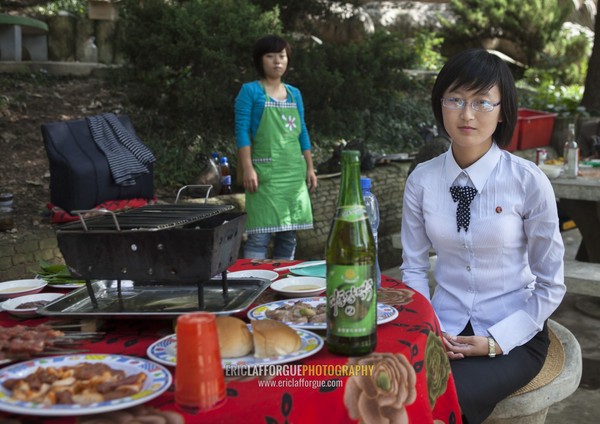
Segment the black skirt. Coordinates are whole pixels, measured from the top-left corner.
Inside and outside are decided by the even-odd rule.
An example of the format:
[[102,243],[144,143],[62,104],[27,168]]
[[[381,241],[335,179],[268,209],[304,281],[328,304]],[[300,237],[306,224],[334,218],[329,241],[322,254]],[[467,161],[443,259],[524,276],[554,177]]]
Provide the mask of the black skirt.
[[[549,340],[546,322],[543,329],[524,345],[517,347],[510,351],[508,355],[499,355],[494,358],[484,357],[467,357],[463,359],[450,361],[451,366],[464,421],[468,424],[480,424],[492,413],[496,404],[527,384],[537,375],[543,366],[548,350]],[[466,327],[460,335],[465,336],[473,335],[473,330],[469,322]]]

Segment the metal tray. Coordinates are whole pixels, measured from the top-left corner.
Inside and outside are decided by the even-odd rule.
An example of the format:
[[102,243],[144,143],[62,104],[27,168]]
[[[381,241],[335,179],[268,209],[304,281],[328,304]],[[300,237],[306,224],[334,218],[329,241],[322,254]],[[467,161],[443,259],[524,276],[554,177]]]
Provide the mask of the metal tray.
[[[198,292],[198,284],[175,285],[171,283],[163,285],[134,282],[130,280],[122,280],[120,290],[116,280],[98,280],[90,283],[97,302],[97,308],[93,304],[86,286],[78,289],[37,310],[40,315],[79,318],[97,317],[112,318],[171,318],[189,312],[199,311]],[[201,310],[220,315],[227,315],[240,312],[248,308],[271,283],[269,279],[255,278],[227,279],[228,287],[227,296],[223,294],[221,278],[203,283],[205,307]]]

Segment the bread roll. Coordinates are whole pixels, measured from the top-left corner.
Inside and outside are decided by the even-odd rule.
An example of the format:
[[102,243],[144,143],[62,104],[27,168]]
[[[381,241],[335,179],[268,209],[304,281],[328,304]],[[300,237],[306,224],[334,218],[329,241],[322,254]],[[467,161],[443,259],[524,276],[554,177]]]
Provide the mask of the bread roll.
[[252,331],[254,342],[254,356],[258,358],[275,357],[288,354],[297,351],[301,346],[301,340],[296,331],[285,324],[274,320],[267,319],[263,320],[257,320],[251,321],[252,325]]
[[246,324],[241,319],[229,316],[216,317],[220,353],[222,358],[234,358],[248,355],[253,349],[253,338]]

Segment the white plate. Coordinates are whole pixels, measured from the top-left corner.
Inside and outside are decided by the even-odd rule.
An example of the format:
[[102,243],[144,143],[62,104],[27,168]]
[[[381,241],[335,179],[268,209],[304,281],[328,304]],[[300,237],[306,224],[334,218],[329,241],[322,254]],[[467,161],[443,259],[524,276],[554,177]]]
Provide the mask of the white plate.
[[[309,331],[295,328],[301,339],[302,344],[299,350],[290,354],[276,357],[266,358],[255,358],[252,354],[237,358],[222,358],[222,367],[269,365],[281,364],[296,361],[314,355],[323,347],[324,343],[323,339],[319,336]],[[161,339],[149,346],[147,350],[147,354],[150,359],[163,364],[172,366],[176,366],[176,335],[172,334]],[[250,323],[247,327],[252,330]]]
[[147,360],[123,355],[101,354],[81,354],[50,357],[41,358],[15,364],[0,370],[0,383],[12,378],[23,378],[33,372],[39,367],[45,368],[50,367],[73,366],[84,362],[93,363],[103,363],[114,369],[123,370],[128,376],[142,372],[146,374],[146,379],[140,392],[132,396],[86,405],[66,404],[46,406],[36,403],[15,400],[10,397],[11,392],[0,385],[0,410],[18,414],[44,416],[76,416],[108,412],[123,409],[144,403],[159,396],[172,385],[172,377],[169,371],[163,366]]
[[[303,302],[315,307],[326,303],[326,298],[321,296],[322,297],[313,297],[285,300],[272,302],[258,306],[250,310],[247,315],[249,319],[253,320],[268,319],[266,315],[266,310],[273,310],[286,305],[292,305],[297,302]],[[392,321],[398,316],[398,312],[394,307],[378,302],[377,305],[377,324],[380,325]],[[313,330],[326,330],[326,323],[306,323],[298,324],[287,322],[285,323],[292,327]]]
[[8,312],[13,315],[21,317],[32,317],[37,316],[36,312],[38,308],[19,309],[18,306],[24,303],[44,300],[50,302],[55,300],[63,296],[63,294],[57,293],[40,293],[37,294],[21,296],[7,300],[2,305],[2,309]]
[[[260,278],[267,279],[271,281],[275,280],[280,276],[277,272],[266,270],[258,269],[253,270],[247,270],[232,272],[227,273],[227,278]],[[222,277],[218,276],[216,277],[219,279]]]
[[47,284],[47,282],[43,280],[35,279],[24,279],[20,280],[14,280],[0,283],[0,299],[6,299],[40,292]]
[[48,287],[54,288],[69,289],[71,289],[80,288],[85,286],[85,283],[74,283],[54,284],[50,284],[49,282]]
[[[296,298],[317,296],[326,290],[326,279],[318,277],[287,277],[272,283],[270,287],[286,298]],[[307,287],[313,287],[308,290]]]

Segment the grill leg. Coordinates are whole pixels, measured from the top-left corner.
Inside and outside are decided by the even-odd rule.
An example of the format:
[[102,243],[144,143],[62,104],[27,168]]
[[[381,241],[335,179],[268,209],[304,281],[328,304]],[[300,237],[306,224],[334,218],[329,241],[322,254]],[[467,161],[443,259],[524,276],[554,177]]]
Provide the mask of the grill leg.
[[222,284],[223,296],[226,298],[228,295],[228,286],[227,273],[228,272],[224,271],[222,273]]
[[123,280],[119,279],[117,281],[117,292],[119,304],[120,311],[123,311],[124,309],[123,299],[122,294],[122,287],[121,283],[122,281]]
[[203,285],[202,283],[198,283],[197,286],[198,286],[197,290],[198,296],[198,300],[199,310],[204,310],[205,308],[204,296],[203,289]]
[[98,309],[98,303],[94,292],[92,286],[91,280],[85,280],[86,286],[87,291],[91,301],[93,309]]

